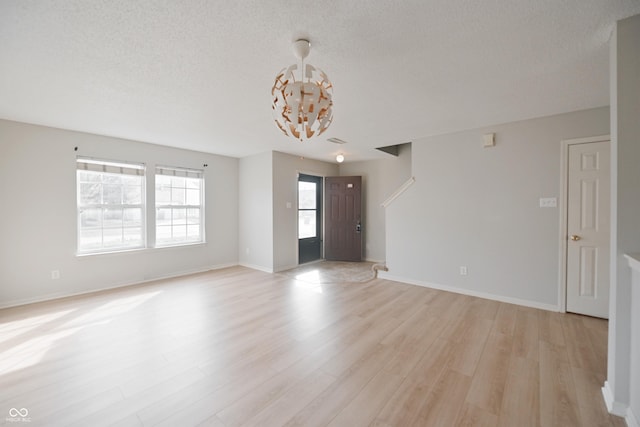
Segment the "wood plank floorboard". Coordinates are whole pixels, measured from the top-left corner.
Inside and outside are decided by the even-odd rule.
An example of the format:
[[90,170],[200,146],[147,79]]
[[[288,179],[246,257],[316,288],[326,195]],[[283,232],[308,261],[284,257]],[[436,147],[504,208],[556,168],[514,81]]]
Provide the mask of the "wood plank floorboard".
[[31,426],[382,426],[623,426],[625,421],[607,413],[600,391],[606,375],[607,321],[577,315],[555,313],[378,279],[362,283],[308,283],[283,274],[270,274],[242,267],[224,269],[85,295],[0,310],[0,425],[15,425],[7,416],[11,408],[27,408]]

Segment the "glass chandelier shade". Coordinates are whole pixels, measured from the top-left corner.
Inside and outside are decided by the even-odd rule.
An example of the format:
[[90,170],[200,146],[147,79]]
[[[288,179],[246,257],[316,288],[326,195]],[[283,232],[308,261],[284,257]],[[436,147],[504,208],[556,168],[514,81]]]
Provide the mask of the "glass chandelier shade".
[[310,64],[304,64],[304,57],[308,54],[310,43],[305,40],[299,40],[295,42],[304,45],[301,53],[297,53],[301,61],[300,67],[296,64],[281,70],[275,79],[272,89],[272,108],[275,121],[278,127],[285,135],[293,137],[301,141],[323,134],[332,122],[332,92],[333,88],[332,84],[324,72]]

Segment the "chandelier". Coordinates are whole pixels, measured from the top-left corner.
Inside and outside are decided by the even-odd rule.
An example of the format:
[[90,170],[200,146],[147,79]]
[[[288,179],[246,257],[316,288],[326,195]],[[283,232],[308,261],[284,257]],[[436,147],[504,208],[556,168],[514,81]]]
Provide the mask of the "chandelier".
[[300,59],[300,66],[294,64],[280,71],[275,79],[272,89],[272,108],[276,124],[285,135],[294,137],[302,141],[321,134],[328,128],[332,121],[332,94],[333,86],[324,72],[310,64],[305,64],[304,59],[308,56],[310,49],[310,42],[305,39],[299,39],[293,43],[294,54]]

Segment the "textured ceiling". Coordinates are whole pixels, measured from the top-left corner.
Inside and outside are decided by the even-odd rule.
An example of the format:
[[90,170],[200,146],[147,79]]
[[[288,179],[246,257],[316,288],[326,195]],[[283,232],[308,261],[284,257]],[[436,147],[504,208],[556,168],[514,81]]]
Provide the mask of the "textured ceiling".
[[[0,118],[39,124],[239,157],[272,149],[330,161],[339,150],[345,152],[348,160],[385,156],[373,148],[407,142],[420,137],[587,108],[608,105],[608,40],[616,20],[640,13],[639,0],[354,0],[276,1],[166,0],[1,0],[0,5]],[[313,42],[308,61],[326,72],[334,84],[334,122],[323,136],[304,143],[286,137],[276,128],[271,115],[271,84],[278,70],[296,61],[290,42],[302,34]],[[334,136],[350,142],[342,147],[325,141]]]

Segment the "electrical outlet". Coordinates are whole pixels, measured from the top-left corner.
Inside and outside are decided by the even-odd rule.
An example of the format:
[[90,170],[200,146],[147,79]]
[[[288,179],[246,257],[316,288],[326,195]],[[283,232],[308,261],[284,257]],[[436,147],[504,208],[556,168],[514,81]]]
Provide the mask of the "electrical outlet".
[[54,280],[60,279],[60,271],[58,270],[52,270],[51,273],[51,279]]
[[467,267],[465,266],[460,266],[459,271],[460,271],[460,275],[466,276],[468,273]]

